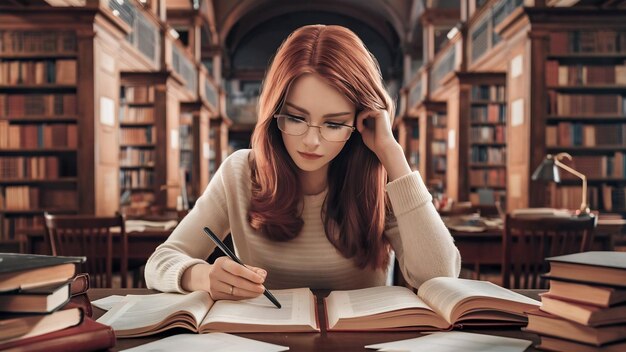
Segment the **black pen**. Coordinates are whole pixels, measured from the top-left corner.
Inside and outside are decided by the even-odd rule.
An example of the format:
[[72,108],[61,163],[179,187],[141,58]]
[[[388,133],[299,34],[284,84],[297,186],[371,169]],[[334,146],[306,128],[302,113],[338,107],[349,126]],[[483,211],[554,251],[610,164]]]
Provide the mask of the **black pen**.
[[[204,231],[219,248],[231,259],[241,265],[245,266],[243,262],[219,239],[208,227],[204,227]],[[282,307],[278,301],[271,293],[271,292],[265,289],[263,294],[278,308]]]

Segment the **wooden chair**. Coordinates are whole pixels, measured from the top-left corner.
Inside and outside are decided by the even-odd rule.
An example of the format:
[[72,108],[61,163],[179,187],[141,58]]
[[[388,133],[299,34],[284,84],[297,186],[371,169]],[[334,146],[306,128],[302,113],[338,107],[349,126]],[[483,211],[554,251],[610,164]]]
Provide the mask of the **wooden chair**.
[[121,214],[107,217],[84,215],[53,215],[44,213],[46,236],[53,255],[66,256],[80,255],[88,258],[82,269],[90,275],[92,287],[105,288],[112,288],[113,253],[112,228],[118,228],[123,248],[122,250],[120,268],[122,280],[121,284],[124,289],[126,287],[127,257],[127,251],[124,220]]
[[596,217],[546,218],[516,218],[507,213],[503,238],[502,275],[502,285],[506,288],[527,289],[546,288],[546,281],[540,277],[549,270],[549,264],[545,261],[546,257],[561,255],[579,252],[588,251],[592,243],[593,231],[596,224]]

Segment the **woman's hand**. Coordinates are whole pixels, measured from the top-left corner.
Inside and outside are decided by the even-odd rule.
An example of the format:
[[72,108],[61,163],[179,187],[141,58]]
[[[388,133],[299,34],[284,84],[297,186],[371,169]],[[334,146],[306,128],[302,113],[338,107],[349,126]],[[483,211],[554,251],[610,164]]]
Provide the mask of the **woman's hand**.
[[224,256],[215,260],[214,264],[201,264],[195,265],[186,270],[181,281],[181,284],[185,290],[191,291],[198,290],[204,290],[208,292],[214,300],[238,300],[252,298],[256,297],[263,293],[265,289],[263,285],[267,274],[265,270],[256,267],[248,266],[243,266]]
[[386,149],[390,147],[398,144],[394,138],[391,126],[391,121],[387,110],[364,110],[357,115],[356,123],[356,127],[360,134],[366,146],[380,158]]
[[391,126],[391,120],[387,111],[382,110],[365,110],[357,114],[356,127],[361,135],[363,141],[368,148],[374,152],[387,172],[390,182],[410,173],[411,171],[401,146],[394,138]]

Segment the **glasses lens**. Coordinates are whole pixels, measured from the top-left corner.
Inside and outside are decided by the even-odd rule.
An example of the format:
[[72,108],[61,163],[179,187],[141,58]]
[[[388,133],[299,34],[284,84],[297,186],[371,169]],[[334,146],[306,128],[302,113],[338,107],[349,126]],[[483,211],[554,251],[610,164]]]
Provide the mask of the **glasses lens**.
[[278,125],[279,129],[285,133],[291,135],[299,136],[303,134],[307,131],[308,127],[305,121],[285,115],[277,115]]
[[348,140],[352,132],[352,128],[346,126],[330,124],[324,124],[321,128],[321,133],[323,138],[329,141],[334,142],[340,142]]

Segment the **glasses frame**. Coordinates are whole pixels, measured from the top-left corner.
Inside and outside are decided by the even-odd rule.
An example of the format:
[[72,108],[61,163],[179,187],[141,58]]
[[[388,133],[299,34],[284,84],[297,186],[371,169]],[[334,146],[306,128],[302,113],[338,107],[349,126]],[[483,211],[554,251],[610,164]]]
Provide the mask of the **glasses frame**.
[[318,128],[319,134],[325,141],[333,143],[334,142],[338,143],[340,142],[344,142],[348,141],[356,129],[356,127],[354,126],[341,123],[332,123],[335,125],[346,127],[351,129],[350,133],[347,138],[347,139],[339,141],[332,141],[325,138],[321,130],[323,126],[312,125],[308,121],[304,120],[300,120],[307,125],[307,129],[301,134],[296,134],[288,133],[280,128],[280,124],[278,122],[279,117],[296,118],[291,115],[287,114],[282,114],[274,114],[273,116],[277,121],[277,127],[283,132],[289,135],[294,136],[301,136],[306,134],[312,126],[313,127]]

